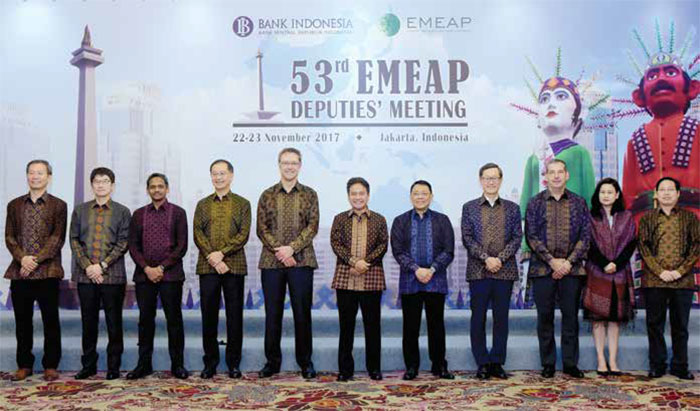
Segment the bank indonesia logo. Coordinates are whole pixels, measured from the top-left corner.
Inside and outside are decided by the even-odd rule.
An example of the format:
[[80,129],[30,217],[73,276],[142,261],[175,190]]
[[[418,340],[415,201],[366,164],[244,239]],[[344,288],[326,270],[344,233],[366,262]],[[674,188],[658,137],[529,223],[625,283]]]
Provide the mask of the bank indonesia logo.
[[391,13],[386,13],[380,20],[380,28],[383,33],[389,37],[391,37],[395,35],[399,32],[401,24],[400,23],[400,19],[395,15]]
[[237,36],[242,37],[246,37],[250,35],[253,31],[254,27],[253,22],[249,17],[244,16],[240,16],[234,19],[232,27],[233,31]]

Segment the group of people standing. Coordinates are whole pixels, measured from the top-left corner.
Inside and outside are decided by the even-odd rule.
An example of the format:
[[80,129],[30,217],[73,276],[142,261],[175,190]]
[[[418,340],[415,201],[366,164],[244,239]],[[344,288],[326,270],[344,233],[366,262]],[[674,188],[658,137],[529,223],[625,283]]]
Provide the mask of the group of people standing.
[[[629,259],[636,246],[643,258],[651,378],[666,373],[666,347],[663,333],[666,311],[670,307],[673,348],[671,374],[692,380],[687,358],[688,324],[694,281],[690,273],[700,253],[700,223],[694,214],[678,207],[681,185],[671,177],[661,178],[656,185],[657,208],[642,217],[638,230],[623,201],[619,184],[609,177],[597,183],[590,212],[585,199],[565,188],[569,177],[565,161],[556,158],[546,165],[547,188],[529,200],[525,217],[524,237],[532,253],[527,273],[537,309],[537,329],[543,378],[555,375],[554,311],[557,305],[563,315],[561,336],[563,371],[576,379],[584,376],[578,368],[579,336],[578,311],[582,300],[586,318],[592,320],[600,374],[620,373],[616,359],[619,323],[633,319],[635,303]],[[172,375],[183,380],[190,375],[184,366],[184,330],[182,316],[183,258],[187,249],[188,226],[185,210],[167,200],[169,185],[166,175],[155,173],[146,179],[150,203],[131,214],[127,208],[111,199],[116,175],[107,168],[95,168],[90,176],[94,199],[75,206],[69,230],[73,281],[77,284],[82,320],[82,368],[74,377],[81,380],[97,374],[97,339],[100,307],[104,310],[108,334],[106,379],[119,378],[123,346],[122,313],[126,282],[124,254],[128,251],[136,265],[133,277],[139,311],[139,363],[125,378],[138,379],[151,374],[158,294],[166,317]],[[370,184],[359,176],[346,182],[350,209],[334,216],[330,242],[337,259],[332,286],[336,291],[340,327],[337,380],[348,381],[354,376],[353,345],[356,315],[361,310],[365,332],[366,366],[370,379],[381,380],[381,295],[386,286],[382,262],[390,241],[392,254],[400,266],[399,289],[403,319],[404,380],[416,379],[420,368],[419,335],[423,306],[428,320],[428,350],[434,376],[452,380],[446,358],[444,314],[448,267],[454,258],[454,229],[448,217],[430,208],[434,193],[430,183],[420,179],[410,186],[411,209],[395,218],[389,231],[385,217],[369,208]],[[295,148],[284,148],[278,155],[280,181],[262,193],[257,206],[257,235],[264,246],[259,261],[265,304],[265,364],[258,374],[262,379],[280,372],[282,319],[287,288],[294,318],[296,361],[305,380],[317,377],[312,358],[311,310],[314,270],[318,267],[312,242],[320,224],[317,192],[298,181],[303,155]],[[17,338],[17,381],[33,374],[32,319],[34,301],[39,303],[45,332],[43,365],[45,380],[55,380],[62,350],[58,306],[59,281],[63,276],[61,253],[67,226],[66,203],[46,192],[53,173],[49,162],[35,159],[26,166],[29,193],[9,202],[5,243],[14,258],[4,277],[10,279]],[[504,174],[498,164],[488,163],[478,171],[483,195],[463,205],[461,224],[462,241],[468,252],[467,278],[471,289],[471,349],[478,367],[476,378],[505,378],[509,310],[513,283],[520,278],[516,256],[523,237],[520,207],[498,195]],[[222,292],[224,297],[227,337],[225,357],[229,378],[241,378],[244,284],[247,267],[245,248],[251,229],[250,201],[230,191],[235,169],[229,161],[220,159],[209,166],[214,192],[197,203],[192,231],[199,253],[196,269],[200,285],[202,323],[203,367],[201,378],[213,378],[220,360],[217,334]],[[489,305],[493,313],[493,346],[486,348],[486,316]],[[603,356],[606,330],[609,344],[609,361]]]

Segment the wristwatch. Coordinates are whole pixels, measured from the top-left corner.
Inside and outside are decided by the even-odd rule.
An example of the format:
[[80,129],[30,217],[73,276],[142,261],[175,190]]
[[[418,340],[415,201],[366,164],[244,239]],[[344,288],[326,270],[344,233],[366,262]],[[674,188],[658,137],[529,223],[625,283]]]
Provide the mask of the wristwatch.
[[436,271],[435,267],[431,266],[430,268],[431,274],[432,276]]
[[100,262],[100,265],[103,270],[106,270],[108,266],[106,262],[105,261],[101,261],[103,262]]

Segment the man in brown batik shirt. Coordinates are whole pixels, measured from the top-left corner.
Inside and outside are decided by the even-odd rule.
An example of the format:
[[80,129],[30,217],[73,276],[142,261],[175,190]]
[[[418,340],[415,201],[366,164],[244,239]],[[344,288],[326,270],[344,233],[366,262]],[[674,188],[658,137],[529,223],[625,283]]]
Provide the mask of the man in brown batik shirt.
[[257,211],[257,234],[263,245],[259,265],[265,302],[266,321],[265,326],[265,345],[266,365],[258,372],[261,378],[269,377],[279,372],[282,358],[280,345],[285,294],[288,284],[295,326],[295,343],[296,359],[304,379],[316,378],[316,373],[311,359],[312,351],[312,337],[311,314],[313,283],[313,270],[318,267],[312,242],[318,230],[319,218],[319,210],[317,194],[314,190],[298,182],[298,176],[301,166],[301,153],[296,148],[285,148],[279,154],[278,159],[281,181],[266,190],[260,196]]
[[382,291],[386,289],[382,260],[387,250],[388,232],[385,218],[377,212],[369,210],[368,206],[370,187],[368,182],[359,176],[347,181],[347,191],[351,209],[335,216],[331,231],[331,246],[337,257],[337,261],[332,287],[336,290],[340,329],[338,356],[338,381],[349,381],[354,373],[354,362],[352,354],[357,308],[361,309],[365,333],[366,367],[371,380],[381,380],[381,301]]
[[34,302],[38,302],[41,312],[44,331],[44,355],[42,361],[45,381],[57,380],[59,376],[56,370],[61,356],[61,338],[59,316],[59,282],[64,276],[61,260],[61,250],[65,241],[67,218],[67,207],[65,202],[46,192],[52,176],[52,168],[46,160],[32,160],[27,164],[26,171],[29,193],[14,199],[8,204],[5,237],[7,247],[12,256],[12,261],[5,274],[5,278],[11,280],[10,289],[15,319],[17,345],[16,358],[18,369],[12,379],[16,381],[23,380],[32,374],[34,359],[32,352],[33,334],[32,330]]

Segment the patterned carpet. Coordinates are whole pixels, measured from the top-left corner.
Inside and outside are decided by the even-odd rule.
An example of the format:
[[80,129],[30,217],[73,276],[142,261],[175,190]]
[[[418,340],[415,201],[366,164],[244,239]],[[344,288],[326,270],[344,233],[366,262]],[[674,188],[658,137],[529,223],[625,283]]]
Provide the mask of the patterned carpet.
[[619,377],[600,378],[589,372],[586,379],[578,380],[558,375],[555,379],[547,380],[532,371],[513,372],[508,381],[492,380],[483,382],[475,379],[472,373],[459,373],[454,381],[438,380],[428,374],[423,374],[413,381],[404,383],[399,372],[386,373],[384,381],[375,382],[362,375],[347,383],[336,383],[334,374],[321,374],[315,382],[304,381],[297,374],[286,373],[264,380],[258,380],[252,372],[241,380],[232,380],[220,374],[208,382],[195,377],[182,381],[170,378],[169,373],[161,372],[136,382],[123,380],[105,381],[103,372],[90,380],[75,381],[65,372],[57,382],[47,383],[37,374],[22,382],[11,382],[9,373],[0,373],[0,410],[201,410],[206,409],[249,410],[272,409],[301,410],[479,410],[489,409],[504,410],[619,410],[700,409],[700,384],[699,380],[687,382],[668,376],[655,380],[648,379],[644,373],[638,372]]

